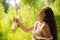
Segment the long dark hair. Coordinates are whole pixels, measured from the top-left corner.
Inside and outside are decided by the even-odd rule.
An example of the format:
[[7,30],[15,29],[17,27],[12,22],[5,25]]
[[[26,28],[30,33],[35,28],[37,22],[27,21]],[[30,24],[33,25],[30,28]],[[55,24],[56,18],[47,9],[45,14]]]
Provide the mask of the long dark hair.
[[55,20],[54,15],[54,13],[50,7],[45,7],[43,8],[45,11],[46,16],[45,16],[44,20],[49,26],[51,33],[53,37],[53,40],[58,40],[57,37],[57,29]]

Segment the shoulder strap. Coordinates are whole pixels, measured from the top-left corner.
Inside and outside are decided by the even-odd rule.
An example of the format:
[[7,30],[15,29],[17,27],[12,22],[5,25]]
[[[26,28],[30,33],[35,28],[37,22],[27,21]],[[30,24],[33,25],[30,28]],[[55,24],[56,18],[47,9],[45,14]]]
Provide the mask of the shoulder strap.
[[39,28],[40,28],[41,31],[44,26],[46,24],[43,22]]

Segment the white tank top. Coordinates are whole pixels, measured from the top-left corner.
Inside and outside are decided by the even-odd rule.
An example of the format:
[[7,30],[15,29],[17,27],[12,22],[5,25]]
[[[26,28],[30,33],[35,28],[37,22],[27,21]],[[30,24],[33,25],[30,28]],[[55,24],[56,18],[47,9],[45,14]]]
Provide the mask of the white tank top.
[[37,23],[39,22],[39,24],[36,25],[38,26],[40,27],[36,27],[36,26],[35,24],[34,27],[34,31],[33,29],[32,34],[38,39],[43,39],[48,40],[53,39],[53,37],[49,38],[47,38],[39,36],[36,35],[36,32],[39,31],[44,27],[45,23],[44,22],[42,23],[41,24],[38,20]]

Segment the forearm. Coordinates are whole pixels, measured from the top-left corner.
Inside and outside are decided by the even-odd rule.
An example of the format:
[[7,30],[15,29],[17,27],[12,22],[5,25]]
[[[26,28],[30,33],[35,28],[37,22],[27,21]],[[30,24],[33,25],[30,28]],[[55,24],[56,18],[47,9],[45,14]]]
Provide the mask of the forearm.
[[21,22],[18,22],[18,24],[20,27],[20,29],[21,27],[23,31],[28,32],[29,32],[29,29],[24,26]]

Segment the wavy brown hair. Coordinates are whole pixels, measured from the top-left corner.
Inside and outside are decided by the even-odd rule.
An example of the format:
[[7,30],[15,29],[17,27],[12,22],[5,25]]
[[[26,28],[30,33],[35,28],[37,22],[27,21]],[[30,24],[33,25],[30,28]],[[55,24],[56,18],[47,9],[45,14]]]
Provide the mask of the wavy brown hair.
[[45,16],[44,20],[49,26],[51,33],[53,37],[53,40],[58,40],[57,37],[57,28],[54,16],[54,13],[50,7],[45,7],[43,8],[45,11],[46,16]]

